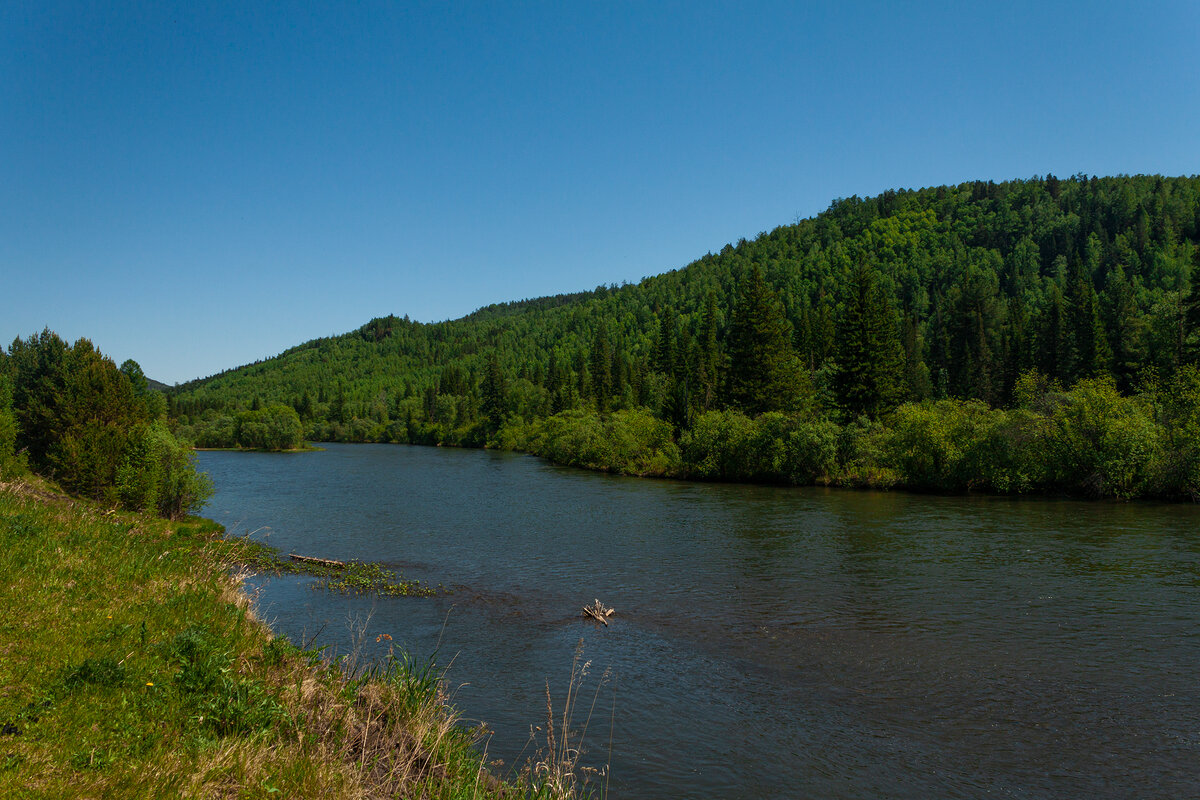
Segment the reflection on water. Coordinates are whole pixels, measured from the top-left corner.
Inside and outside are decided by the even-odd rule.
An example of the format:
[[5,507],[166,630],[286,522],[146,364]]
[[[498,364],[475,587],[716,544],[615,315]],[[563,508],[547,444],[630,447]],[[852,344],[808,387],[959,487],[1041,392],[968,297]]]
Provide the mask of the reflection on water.
[[[312,591],[305,579],[257,580],[264,615],[286,634],[350,649],[349,621],[370,616],[368,642],[384,631],[420,656],[438,652],[462,712],[495,730],[488,753],[512,766],[544,715],[546,680],[556,698],[562,694],[580,638],[594,676],[613,670],[590,725],[591,763],[612,765],[612,798],[1134,797],[1200,797],[1200,536],[1200,510],[1193,506],[1132,505],[697,484],[620,478],[557,467],[533,458],[500,453],[379,445],[331,445],[325,452],[296,455],[201,453],[218,491],[206,512],[238,534],[252,531],[283,552],[394,563],[408,576],[457,588],[452,595],[432,599],[345,597]],[[579,619],[578,608],[596,597],[618,610],[607,630]]]

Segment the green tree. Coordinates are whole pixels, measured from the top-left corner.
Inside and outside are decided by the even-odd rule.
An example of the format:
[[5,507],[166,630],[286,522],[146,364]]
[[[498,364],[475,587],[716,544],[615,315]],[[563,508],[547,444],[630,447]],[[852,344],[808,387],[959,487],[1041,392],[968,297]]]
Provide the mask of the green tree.
[[719,341],[718,312],[716,293],[710,291],[706,296],[704,310],[698,342],[695,372],[701,410],[706,411],[714,407],[717,395],[720,375],[722,371],[722,358]]
[[507,383],[495,351],[488,354],[484,372],[482,391],[482,409],[487,421],[489,435],[495,435],[504,423],[507,415]]
[[861,262],[855,269],[849,285],[843,314],[838,328],[839,342],[836,374],[834,384],[839,405],[849,419],[863,414],[874,419],[892,408],[903,399],[905,370],[904,350],[896,331],[895,314],[879,284],[877,272]]
[[[186,513],[203,502],[205,484],[186,455],[186,451],[155,417],[147,400],[148,390],[140,397],[134,386],[140,370],[130,361],[123,372],[84,338],[69,346],[47,329],[40,334],[13,343],[6,363],[12,379],[12,409],[16,428],[15,445],[28,453],[29,463],[36,471],[59,482],[68,491],[99,500],[174,516]],[[148,456],[147,435],[154,438],[158,452],[172,451],[170,458]],[[5,435],[0,419],[0,450]]]
[[212,492],[212,483],[206,474],[196,472],[194,454],[174,437],[160,420],[138,427],[131,432],[116,479],[116,491],[124,507],[156,514],[171,519],[178,519],[203,505]]
[[677,329],[677,315],[671,306],[667,306],[658,314],[658,333],[654,348],[654,370],[671,377],[675,377],[678,360],[676,327]]
[[17,430],[16,418],[12,406],[12,393],[11,380],[3,369],[5,356],[0,350],[0,479],[6,479],[24,471],[24,461],[16,454]]
[[592,343],[590,363],[591,384],[596,410],[601,413],[606,413],[610,410],[613,386],[612,371],[612,354],[607,331],[607,326],[602,319],[597,326]]
[[728,378],[728,394],[730,402],[751,414],[775,410],[791,410],[807,399],[801,396],[802,380],[800,364],[791,344],[791,328],[784,316],[778,296],[767,284],[759,267],[756,263],[743,278],[731,319],[728,344],[730,362]]

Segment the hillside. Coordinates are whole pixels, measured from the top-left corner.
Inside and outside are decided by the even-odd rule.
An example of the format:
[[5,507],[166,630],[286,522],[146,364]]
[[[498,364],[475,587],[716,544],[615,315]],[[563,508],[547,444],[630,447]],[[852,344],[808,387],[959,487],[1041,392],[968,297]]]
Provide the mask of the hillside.
[[172,414],[198,443],[217,444],[236,437],[236,414],[273,403],[293,407],[313,439],[484,445],[502,432],[567,412],[598,414],[633,409],[668,424],[677,442],[707,413],[732,410],[753,418],[767,411],[843,424],[882,418],[904,403],[943,399],[978,400],[990,408],[1014,408],[1022,374],[1049,387],[1066,388],[1081,380],[1107,380],[1125,397],[1170,378],[1200,353],[1200,280],[1194,281],[1200,233],[1200,178],[1048,176],[1004,183],[978,182],[836,200],[823,214],[723,248],[685,267],[629,285],[486,307],[459,320],[427,325],[395,317],[374,319],[352,333],[308,342],[268,360],[183,385],[170,396]]

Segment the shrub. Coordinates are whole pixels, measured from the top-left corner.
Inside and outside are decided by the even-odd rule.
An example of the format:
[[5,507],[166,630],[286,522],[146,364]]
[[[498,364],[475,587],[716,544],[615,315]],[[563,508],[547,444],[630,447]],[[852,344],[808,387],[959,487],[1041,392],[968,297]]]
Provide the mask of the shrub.
[[647,410],[639,408],[622,410],[603,416],[593,412],[575,409],[525,424],[513,421],[506,422],[497,434],[496,441],[502,447],[526,451],[562,464],[634,475],[670,475],[678,471],[680,462],[679,448],[672,439],[672,427],[669,423],[656,417]]
[[211,482],[206,475],[196,471],[194,454],[171,434],[161,421],[139,427],[131,432],[122,463],[116,478],[116,493],[123,506],[131,510],[146,511],[171,519],[178,519],[199,508],[212,493]]
[[1160,429],[1164,446],[1155,470],[1155,493],[1200,498],[1200,367],[1190,365],[1182,368],[1158,391],[1155,399],[1156,419]]
[[796,419],[788,432],[785,442],[786,461],[785,474],[789,482],[795,484],[808,484],[821,479],[826,479],[834,473],[836,466],[838,435],[841,429],[833,421],[822,418]]
[[888,463],[884,447],[888,430],[878,421],[861,416],[842,427],[838,435],[837,446],[837,470],[836,481],[841,485],[878,488],[889,488],[897,482],[899,476]]
[[897,408],[887,420],[888,432],[884,446],[888,464],[895,469],[901,481],[912,488],[958,491],[979,487],[987,481],[982,472],[1002,450],[993,446],[998,443],[992,432],[1005,423],[1004,411],[991,409],[981,401],[966,401],[945,399],[921,404],[908,403]]
[[755,432],[753,422],[738,410],[706,411],[696,419],[691,429],[683,436],[682,445],[684,465],[690,476],[703,479],[726,480],[745,479],[752,471],[750,464],[750,444]]
[[1158,455],[1160,446],[1159,433],[1148,408],[1136,398],[1121,397],[1112,379],[1082,380],[1065,394],[1060,405],[1051,412],[1046,439],[1050,461],[1049,476],[1055,484],[1069,491],[1079,491],[1095,496],[1113,496],[1124,499],[1136,496],[1144,490],[1151,476],[1151,467]]

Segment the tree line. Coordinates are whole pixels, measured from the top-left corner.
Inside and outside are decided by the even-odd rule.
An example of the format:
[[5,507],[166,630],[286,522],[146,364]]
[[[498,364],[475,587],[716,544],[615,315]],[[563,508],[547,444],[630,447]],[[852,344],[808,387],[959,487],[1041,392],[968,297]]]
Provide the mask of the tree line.
[[212,492],[209,480],[196,471],[191,450],[176,438],[167,425],[167,401],[163,394],[152,389],[138,364],[130,359],[119,368],[84,338],[70,345],[48,330],[23,340],[15,340],[7,352],[0,350],[0,478],[10,479],[30,469],[55,481],[72,494],[176,519],[198,509]]
[[[310,439],[537,447],[538,433],[578,424],[601,439],[623,436],[620,419],[658,442],[661,430],[680,453],[693,452],[718,419],[761,425],[765,415],[840,432],[876,428],[893,431],[924,415],[1047,413],[1023,405],[1033,384],[1061,410],[1076,393],[1098,392],[1140,405],[1158,426],[1163,392],[1186,392],[1178,381],[1200,358],[1200,178],[1055,176],[1001,183],[977,182],[837,200],[822,214],[710,253],[686,267],[630,285],[601,287],[591,292],[491,306],[459,320],[428,325],[393,316],[373,320],[353,333],[308,342],[269,360],[178,387],[167,398],[181,434],[203,445],[227,441],[238,416],[256,408],[289,407]],[[847,470],[823,466],[800,470],[788,481],[846,480]],[[955,485],[1061,487],[1062,481],[1044,477],[1010,482],[965,481]],[[677,472],[707,477],[699,457],[671,468]],[[1172,493],[1185,490],[1150,481],[1139,492]],[[760,477],[771,471],[738,469],[729,474]],[[925,485],[914,466],[905,483]]]

